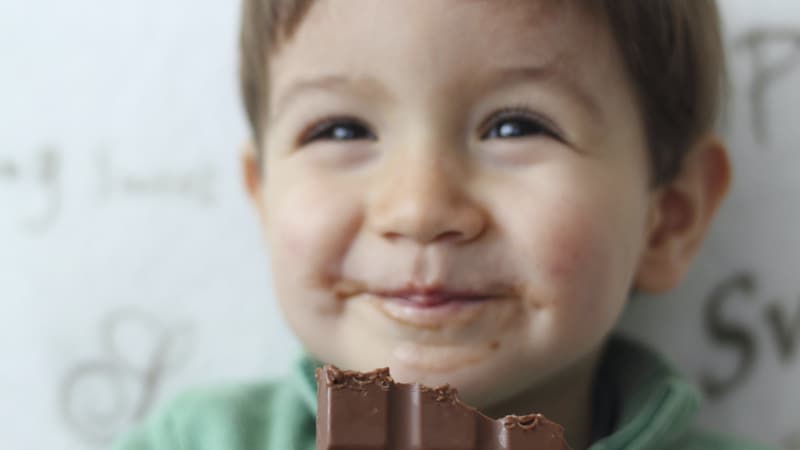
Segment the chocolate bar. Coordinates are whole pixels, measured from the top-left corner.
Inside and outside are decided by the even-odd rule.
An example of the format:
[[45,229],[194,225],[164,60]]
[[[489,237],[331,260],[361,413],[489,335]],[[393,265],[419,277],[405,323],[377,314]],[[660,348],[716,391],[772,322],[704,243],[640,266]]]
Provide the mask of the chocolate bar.
[[447,385],[435,388],[414,384],[395,383],[387,368],[364,373],[344,370],[328,365],[317,369],[318,403],[316,430],[317,450],[558,450],[569,449],[563,437],[563,428],[540,414],[521,416],[508,416],[495,421],[460,401],[456,390]]

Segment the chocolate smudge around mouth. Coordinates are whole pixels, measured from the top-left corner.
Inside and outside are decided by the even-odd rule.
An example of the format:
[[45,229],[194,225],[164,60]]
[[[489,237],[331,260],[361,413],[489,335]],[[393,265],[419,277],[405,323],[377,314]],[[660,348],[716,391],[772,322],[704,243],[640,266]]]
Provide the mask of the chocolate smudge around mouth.
[[332,287],[333,294],[337,301],[344,301],[354,296],[367,292],[367,287],[365,283],[358,281],[347,279],[343,279],[334,283]]
[[[330,281],[321,284],[329,286],[337,300],[342,301],[354,296],[367,293],[371,293],[371,289],[365,282],[352,279],[340,279],[336,281]],[[473,290],[477,292],[486,292],[485,298],[519,298],[522,291],[519,287],[514,285],[510,286],[505,284],[497,283],[491,283],[480,289],[465,289],[465,291]]]

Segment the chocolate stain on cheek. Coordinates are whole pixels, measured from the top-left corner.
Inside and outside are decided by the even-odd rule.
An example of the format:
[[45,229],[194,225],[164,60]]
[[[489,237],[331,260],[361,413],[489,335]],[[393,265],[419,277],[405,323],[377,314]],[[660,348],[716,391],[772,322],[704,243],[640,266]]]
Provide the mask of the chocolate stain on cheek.
[[523,312],[527,309],[532,310],[538,310],[543,309],[542,299],[537,296],[537,294],[531,291],[520,284],[516,288],[517,295],[514,297],[523,300],[521,301]]
[[332,274],[328,273],[316,274],[309,274],[309,278],[305,284],[313,290],[323,294],[321,298],[315,302],[312,308],[316,313],[326,316],[337,316],[343,312],[345,305],[345,301],[352,297],[365,292],[366,287],[361,283],[349,280],[342,280]]
[[334,282],[331,289],[337,301],[344,301],[351,297],[364,293],[367,289],[365,284],[354,280],[339,280]]

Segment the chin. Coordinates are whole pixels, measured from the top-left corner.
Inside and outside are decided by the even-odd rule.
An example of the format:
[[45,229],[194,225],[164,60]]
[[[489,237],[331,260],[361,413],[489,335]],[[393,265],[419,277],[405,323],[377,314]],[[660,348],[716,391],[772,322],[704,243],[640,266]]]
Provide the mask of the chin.
[[509,355],[500,355],[496,351],[477,359],[448,366],[442,365],[431,367],[421,367],[417,364],[409,364],[401,360],[391,359],[384,365],[389,367],[393,378],[398,382],[407,383],[418,383],[433,387],[449,384],[457,389],[462,400],[477,408],[484,408],[518,394],[541,380],[536,377],[522,375],[530,372],[513,363],[514,359],[518,361],[518,357],[509,360]]

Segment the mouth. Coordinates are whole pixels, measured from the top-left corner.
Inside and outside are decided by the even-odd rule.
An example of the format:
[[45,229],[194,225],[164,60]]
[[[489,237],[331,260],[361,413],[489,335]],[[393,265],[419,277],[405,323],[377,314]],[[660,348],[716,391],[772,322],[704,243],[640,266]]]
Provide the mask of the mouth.
[[433,330],[449,327],[464,327],[479,319],[484,312],[494,304],[509,298],[509,293],[498,291],[462,291],[432,288],[426,289],[408,288],[410,289],[369,291],[365,294],[383,315],[395,322],[412,327]]
[[499,298],[500,293],[461,291],[448,290],[433,288],[410,288],[401,290],[387,291],[373,291],[368,293],[374,296],[382,298],[388,301],[404,305],[407,307],[427,310],[445,307],[449,305],[462,303],[466,304],[470,304],[488,301]]

